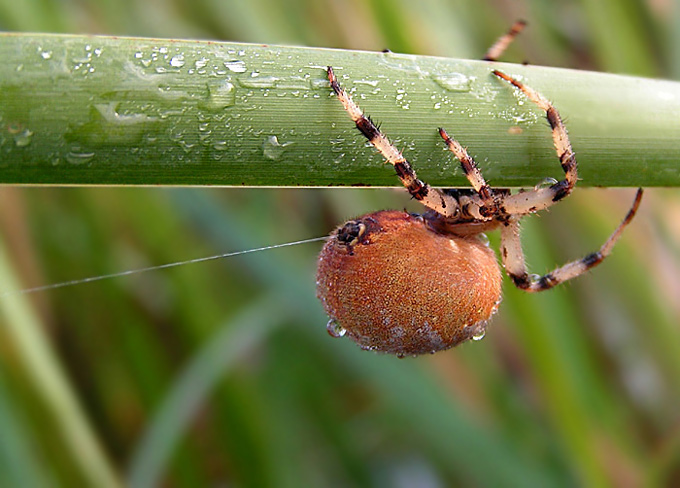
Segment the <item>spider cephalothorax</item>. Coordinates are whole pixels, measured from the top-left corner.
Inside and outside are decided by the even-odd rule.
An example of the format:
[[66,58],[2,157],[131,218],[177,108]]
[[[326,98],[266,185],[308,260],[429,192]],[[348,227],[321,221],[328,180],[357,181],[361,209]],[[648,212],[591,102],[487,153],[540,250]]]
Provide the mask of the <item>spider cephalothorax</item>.
[[370,119],[366,117],[340,85],[332,68],[327,69],[331,88],[360,131],[394,168],[408,192],[430,210],[421,216],[395,211],[384,211],[368,214],[345,223],[333,232],[320,254],[317,275],[317,293],[330,317],[329,329],[334,335],[347,334],[363,348],[396,354],[400,356],[440,351],[484,334],[486,323],[496,310],[501,298],[501,272],[494,253],[479,237],[482,232],[501,229],[501,260],[506,271],[516,286],[528,292],[544,291],[578,276],[600,263],[610,252],[626,225],[632,220],[642,198],[642,189],[638,190],[633,205],[620,225],[599,250],[579,260],[568,263],[542,276],[531,275],[527,271],[519,237],[519,222],[521,217],[547,208],[569,195],[577,182],[577,164],[566,129],[556,108],[538,92],[496,69],[490,73],[513,85],[544,111],[551,128],[554,145],[565,177],[551,185],[517,193],[490,188],[473,159],[461,145],[440,127],[439,132],[444,141],[460,162],[473,190],[445,191],[430,187],[419,179],[409,163]]

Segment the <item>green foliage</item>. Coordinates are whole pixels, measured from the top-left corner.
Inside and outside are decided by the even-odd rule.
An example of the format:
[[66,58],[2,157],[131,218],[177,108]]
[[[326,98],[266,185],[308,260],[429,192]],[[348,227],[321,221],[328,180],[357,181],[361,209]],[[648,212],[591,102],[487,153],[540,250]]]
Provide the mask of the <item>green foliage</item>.
[[[0,168],[0,182],[30,184],[304,186],[394,185],[399,182],[383,166],[381,156],[370,152],[330,92],[324,66],[335,66],[343,84],[354,91],[363,108],[377,117],[388,134],[415,164],[420,177],[437,186],[467,186],[467,182],[435,130],[447,126],[479,161],[487,178],[500,186],[532,186],[547,175],[561,176],[543,113],[491,74],[488,62],[396,54],[245,44],[108,37],[4,34],[0,39],[0,55],[6,68],[0,72],[0,116],[6,122],[0,133],[3,162]],[[500,64],[499,68],[525,81],[555,102],[566,119],[579,161],[582,186],[667,186],[680,184],[678,123],[680,83],[564,69]]]
[[[32,295],[0,297],[0,484],[11,486],[292,486],[673,486],[679,477],[680,439],[675,426],[680,395],[680,281],[680,201],[675,190],[647,191],[640,213],[606,263],[573,283],[539,295],[525,295],[506,283],[504,301],[484,340],[429,357],[399,360],[360,351],[351,342],[327,336],[323,311],[314,296],[315,243]],[[419,209],[402,191],[331,189],[22,188],[4,187],[0,193],[0,227],[4,240],[0,273],[4,289],[31,286],[323,235],[348,216],[386,207]],[[303,44],[380,50],[387,46],[419,54],[475,59],[514,18],[500,15],[507,2],[401,2],[376,1],[347,3],[316,1],[85,2],[52,4],[0,0],[0,27],[10,30],[132,35],[234,39],[246,42]],[[678,31],[662,4],[600,2],[597,9],[572,2],[527,1],[529,28],[507,56],[509,60],[596,70],[601,68],[630,75],[659,76],[678,71],[673,62],[680,47],[662,36]],[[603,184],[610,155],[630,154],[628,175],[611,167],[617,184],[673,182],[673,144],[662,129],[664,143],[656,147],[653,134],[620,131],[637,123],[623,103],[613,115],[580,110],[599,102],[561,99],[588,184]],[[526,219],[523,238],[531,271],[542,272],[595,249],[615,227],[630,203],[632,191],[579,190],[543,218]],[[427,150],[444,157],[431,119],[394,105],[395,96],[376,97],[349,63],[347,85],[366,95],[366,107],[413,157],[415,168],[428,165]],[[331,131],[355,158],[343,168],[392,186],[391,172],[364,144],[334,99],[319,92],[315,103],[317,131]],[[472,130],[450,121],[442,123],[475,151],[494,184],[503,176],[492,171],[509,158],[484,155],[485,142],[508,141],[507,120],[490,120]],[[557,171],[546,127],[538,122],[522,133],[541,149],[536,174],[529,159],[511,176],[531,186]],[[5,156],[20,148],[39,151],[43,130],[34,129],[29,145],[20,146],[6,133],[10,120],[3,111],[2,175],[12,171]],[[584,94],[585,88],[553,86],[538,79],[553,70],[514,66],[518,73],[536,73],[538,86],[554,99],[567,90]],[[498,99],[513,114],[541,115],[500,85]],[[621,118],[589,139],[588,117]],[[6,93],[25,87],[2,85],[0,110],[21,110]],[[70,168],[73,175],[97,170],[61,159],[54,172]],[[448,178],[456,164],[449,162],[444,175],[424,169],[423,178]],[[289,180],[325,177],[325,170],[288,175]],[[48,60],[31,53],[36,62],[52,67],[57,47]],[[276,112],[266,117],[283,117],[293,129],[293,114]],[[252,141],[253,162],[263,148]],[[619,53],[611,39],[626,40]],[[310,147],[333,146],[315,138]],[[118,131],[119,142],[136,135]],[[636,137],[646,140],[641,148],[629,141]]]

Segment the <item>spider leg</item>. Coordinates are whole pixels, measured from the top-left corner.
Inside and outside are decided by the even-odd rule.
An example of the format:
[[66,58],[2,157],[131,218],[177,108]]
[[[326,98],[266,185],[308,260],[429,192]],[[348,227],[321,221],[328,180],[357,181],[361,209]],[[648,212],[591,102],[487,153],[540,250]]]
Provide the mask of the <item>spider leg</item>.
[[519,237],[519,216],[511,216],[509,221],[501,228],[501,255],[506,271],[517,287],[528,292],[536,292],[549,289],[563,282],[577,277],[599,264],[611,253],[612,249],[626,226],[630,223],[638,209],[644,191],[640,188],[637,192],[632,206],[623,220],[599,250],[586,256],[582,259],[570,262],[542,276],[529,275],[527,271]]
[[457,141],[449,136],[445,129],[439,127],[439,133],[444,140],[450,150],[460,162],[465,175],[474,189],[479,195],[484,204],[479,208],[479,212],[482,217],[489,217],[495,214],[498,208],[494,198],[494,193],[485,180],[477,164],[464,147]]
[[542,188],[509,196],[505,198],[503,203],[504,209],[508,214],[523,214],[532,213],[547,208],[570,194],[576,184],[578,178],[576,158],[570,143],[566,129],[556,108],[538,92],[507,75],[497,70],[492,70],[493,74],[510,83],[523,92],[533,102],[546,112],[546,116],[551,128],[554,146],[562,168],[565,174],[565,179],[554,184],[547,188]]
[[505,51],[518,34],[525,28],[526,22],[522,20],[518,20],[512,25],[509,31],[502,36],[488,49],[483,58],[486,61],[496,61]]
[[366,138],[383,156],[386,160],[394,166],[397,174],[404,186],[414,198],[427,207],[446,217],[456,216],[460,208],[455,198],[431,187],[419,179],[409,163],[400,152],[379,129],[361,110],[346,91],[341,87],[333,70],[329,65],[327,72],[331,87],[344,108],[359,130]]
[[[449,136],[444,128],[439,128],[439,132],[451,152],[457,157],[468,180],[483,202],[483,206],[478,209],[482,217],[488,217],[494,214],[498,211],[498,202],[495,201],[494,192],[486,182],[477,164],[464,147],[457,141]],[[499,38],[487,51],[483,59],[486,61],[496,61],[503,53],[514,39],[526,27],[526,22],[522,20],[518,20],[511,27],[509,31]]]

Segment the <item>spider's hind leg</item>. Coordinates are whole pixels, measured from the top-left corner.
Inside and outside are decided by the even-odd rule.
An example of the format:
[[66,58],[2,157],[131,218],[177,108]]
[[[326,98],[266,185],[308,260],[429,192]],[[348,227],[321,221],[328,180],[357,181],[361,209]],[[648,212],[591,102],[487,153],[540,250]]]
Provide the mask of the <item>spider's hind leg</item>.
[[623,220],[599,250],[586,256],[582,259],[570,262],[540,277],[531,275],[527,271],[519,237],[519,216],[513,216],[501,229],[501,257],[506,271],[517,287],[529,292],[535,292],[547,290],[563,282],[577,277],[599,264],[608,256],[627,225],[631,222],[637,211],[643,194],[643,189],[638,189],[632,206]]

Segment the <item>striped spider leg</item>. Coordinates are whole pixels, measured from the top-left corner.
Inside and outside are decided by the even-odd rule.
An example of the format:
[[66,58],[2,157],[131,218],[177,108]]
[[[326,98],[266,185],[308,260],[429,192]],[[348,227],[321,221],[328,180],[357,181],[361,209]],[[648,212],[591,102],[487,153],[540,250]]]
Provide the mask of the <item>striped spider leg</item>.
[[577,163],[566,129],[556,108],[538,92],[498,70],[492,70],[494,75],[508,82],[521,91],[540,108],[545,111],[551,129],[554,146],[566,178],[546,188],[540,188],[511,195],[506,192],[499,195],[489,188],[473,159],[461,145],[450,137],[443,128],[440,133],[449,148],[459,160],[475,191],[485,195],[486,200],[493,200],[493,208],[481,207],[479,212],[488,217],[491,211],[493,219],[499,222],[501,230],[501,257],[506,271],[518,288],[531,292],[547,290],[563,282],[577,277],[603,261],[610,253],[614,245],[634,216],[639,206],[643,193],[643,189],[638,189],[631,208],[621,223],[599,250],[579,260],[568,263],[542,276],[530,275],[527,271],[519,237],[519,221],[522,216],[548,208],[570,194],[578,181]]
[[521,33],[526,26],[526,22],[522,20],[517,20],[511,27],[508,32],[499,38],[487,51],[482,59],[486,61],[497,61],[517,36],[517,35]]
[[[317,271],[317,294],[329,316],[328,332],[335,337],[347,335],[362,348],[404,356],[436,352],[482,336],[501,299],[501,273],[496,254],[477,236],[483,232],[500,228],[501,238],[501,259],[507,273],[518,288],[530,292],[543,291],[581,275],[604,260],[635,215],[642,197],[642,189],[638,190],[633,204],[625,218],[599,250],[541,276],[530,275],[527,270],[519,236],[519,222],[522,217],[550,207],[570,194],[578,181],[577,163],[565,126],[556,108],[538,92],[496,69],[491,73],[521,91],[545,113],[551,129],[553,143],[565,177],[552,185],[512,194],[508,189],[494,189],[486,181],[479,167],[463,146],[440,127],[439,133],[450,151],[456,156],[472,188],[465,190],[442,190],[433,188],[418,178],[412,166],[339,84],[333,68],[328,66],[327,75],[333,92],[359,131],[394,167],[398,177],[411,196],[430,209],[422,215],[390,210],[368,213],[340,225],[331,234],[319,256]],[[495,59],[524,26],[520,22],[487,52],[487,59]]]
[[[600,249],[578,261],[571,262],[541,277],[535,277],[527,272],[519,239],[519,221],[522,216],[546,209],[569,195],[576,184],[578,177],[576,158],[570,143],[566,128],[556,108],[541,94],[499,70],[492,70],[493,74],[521,91],[545,113],[551,129],[555,150],[565,175],[564,179],[548,187],[512,194],[506,191],[494,191],[486,182],[478,166],[462,145],[440,127],[439,132],[450,150],[458,159],[465,174],[474,190],[472,194],[445,192],[431,187],[417,178],[415,171],[401,153],[363,112],[340,85],[331,67],[328,67],[328,76],[332,89],[360,131],[395,168],[398,176],[411,195],[436,213],[445,222],[433,223],[434,228],[455,234],[466,235],[476,228],[487,230],[501,227],[501,257],[506,270],[517,287],[530,292],[546,290],[564,281],[573,279],[601,262],[611,251],[626,225],[631,221],[639,205],[642,195],[642,189],[638,190],[633,204],[625,219]],[[514,28],[496,43],[507,48],[507,36],[514,37],[519,30]],[[474,227],[483,221],[486,225]]]
[[387,161],[393,165],[398,176],[413,198],[419,201],[424,205],[444,216],[454,216],[458,211],[458,203],[455,199],[441,191],[430,187],[419,179],[409,163],[398,149],[390,143],[388,139],[378,128],[369,117],[365,116],[362,111],[349,95],[340,85],[332,67],[328,66],[327,73],[331,88],[351,118],[355,123],[357,128],[366,138],[383,156]]

